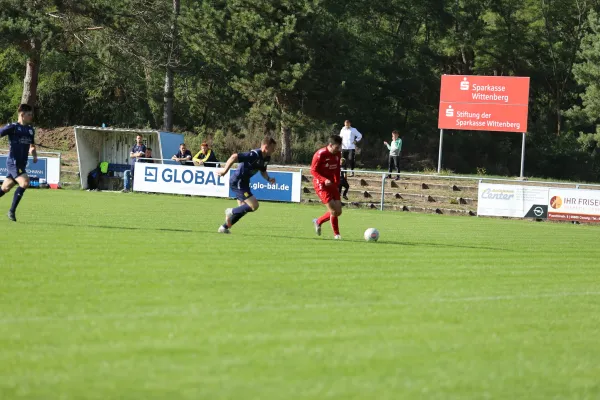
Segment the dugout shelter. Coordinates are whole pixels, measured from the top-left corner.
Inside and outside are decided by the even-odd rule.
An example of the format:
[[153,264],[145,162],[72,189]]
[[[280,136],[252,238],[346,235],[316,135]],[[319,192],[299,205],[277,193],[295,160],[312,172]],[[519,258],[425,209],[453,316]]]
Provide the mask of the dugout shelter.
[[108,162],[117,174],[121,174],[127,169],[131,161],[129,156],[131,148],[135,143],[137,134],[143,135],[143,142],[147,147],[151,147],[153,151],[153,159],[170,159],[179,149],[179,145],[184,142],[183,134],[167,132],[162,132],[155,130],[144,130],[120,128],[110,128],[83,126],[75,126],[74,130],[80,175],[81,189],[88,189],[87,174],[93,170],[102,162]]

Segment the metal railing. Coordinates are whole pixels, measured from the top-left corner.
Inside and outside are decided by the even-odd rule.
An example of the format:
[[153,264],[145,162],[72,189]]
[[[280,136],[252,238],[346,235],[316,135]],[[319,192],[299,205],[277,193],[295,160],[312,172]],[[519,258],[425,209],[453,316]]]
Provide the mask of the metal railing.
[[[62,154],[61,152],[52,152],[40,151],[36,151],[38,156],[46,155],[50,155],[55,156],[60,159]],[[11,151],[8,149],[0,149],[0,153],[8,153]]]
[[[434,179],[439,180],[473,181],[478,184],[489,181],[494,182],[501,182],[515,184],[538,186],[542,185],[547,186],[571,186],[577,189],[584,187],[595,188],[600,189],[600,184],[594,184],[571,182],[539,181],[541,180],[528,180],[520,178],[500,178],[476,176],[446,175],[411,173],[398,173],[383,171],[361,170],[352,170],[344,169],[343,172],[367,175],[381,175],[381,199],[379,209],[383,212],[385,200],[385,185],[388,175],[396,176]],[[281,168],[298,170],[302,173],[306,167],[279,165],[270,165],[269,168]]]
[[184,161],[178,161],[171,159],[149,158],[138,158],[136,162],[140,162],[144,163],[150,160],[154,162],[158,161],[162,164],[181,165],[203,167],[201,166],[213,167],[217,168],[221,166],[221,162],[207,162],[200,165],[195,165],[194,160]]
[[[42,157],[47,156],[53,156],[59,159],[59,178],[61,177],[62,169],[62,153],[60,152],[56,152],[38,151],[36,150],[37,155]],[[5,153],[10,153],[10,149],[0,149],[0,153],[4,154]]]
[[[593,184],[573,182],[560,182],[552,181],[530,180],[519,178],[504,178],[456,175],[447,175],[400,172],[402,173],[384,171],[362,170],[353,170],[343,169],[342,172],[351,173],[362,175],[381,176],[381,198],[379,208],[383,212],[385,203],[385,185],[389,175],[394,177],[398,176],[415,178],[453,181],[471,181],[476,183],[491,182],[506,183],[538,186],[542,185],[547,186],[571,186],[577,189],[584,187],[595,188],[600,189],[600,184]],[[305,170],[310,169],[305,166],[280,165],[274,164],[268,168],[277,169],[281,169],[297,171],[302,174]],[[196,165],[186,164],[170,159],[146,158],[141,158],[137,160],[151,160],[176,165],[184,165],[192,167]],[[223,167],[225,163],[219,162],[215,167]],[[231,169],[235,169],[236,163]]]

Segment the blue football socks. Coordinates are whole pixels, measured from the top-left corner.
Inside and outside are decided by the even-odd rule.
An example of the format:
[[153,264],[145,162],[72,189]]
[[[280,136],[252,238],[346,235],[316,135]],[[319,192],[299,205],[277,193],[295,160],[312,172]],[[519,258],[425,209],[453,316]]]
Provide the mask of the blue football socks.
[[[238,207],[232,209],[231,226],[232,226],[237,223],[240,219],[248,213],[253,211],[251,207],[248,204],[244,203],[244,204]],[[228,228],[227,224],[224,224],[223,227]]]
[[244,204],[236,208],[233,208],[232,212],[234,216],[238,215],[243,215],[247,213],[248,212],[252,212],[252,209],[248,204],[244,203]]
[[10,210],[13,214],[16,210],[20,202],[25,191],[25,189],[21,187],[18,187],[15,192],[13,199],[12,206]]

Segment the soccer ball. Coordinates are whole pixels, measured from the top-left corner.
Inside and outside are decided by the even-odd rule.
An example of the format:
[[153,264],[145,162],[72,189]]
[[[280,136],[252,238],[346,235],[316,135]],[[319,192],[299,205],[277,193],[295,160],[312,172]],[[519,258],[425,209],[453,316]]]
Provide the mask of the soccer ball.
[[379,238],[379,232],[377,229],[373,228],[368,228],[364,233],[364,239],[367,241],[377,241]]

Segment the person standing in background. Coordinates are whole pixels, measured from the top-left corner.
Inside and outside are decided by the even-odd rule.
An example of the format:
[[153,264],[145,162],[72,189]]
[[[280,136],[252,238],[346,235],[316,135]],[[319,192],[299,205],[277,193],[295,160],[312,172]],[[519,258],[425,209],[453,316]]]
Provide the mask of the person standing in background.
[[[341,178],[339,186],[340,195],[341,194],[343,199],[348,200],[347,194],[349,189],[349,184],[347,180],[346,164],[346,160],[343,158],[341,158]],[[343,194],[342,193],[342,189],[343,191],[344,189]]]
[[351,176],[354,176],[355,158],[356,144],[362,139],[362,135],[357,129],[352,127],[350,120],[346,120],[344,124],[345,125],[341,130],[339,135],[342,139],[342,157],[346,159],[351,170]]
[[392,130],[392,141],[390,145],[387,141],[384,141],[384,144],[388,149],[390,151],[389,156],[389,166],[388,171],[390,174],[388,178],[392,177],[391,173],[395,167],[397,174],[395,180],[400,180],[400,163],[402,144],[402,139],[400,139],[398,130]]
[[131,190],[133,186],[134,174],[136,163],[146,156],[147,149],[143,142],[143,137],[139,133],[136,137],[136,144],[131,147],[130,154],[130,161],[131,169],[124,172],[124,192]]

